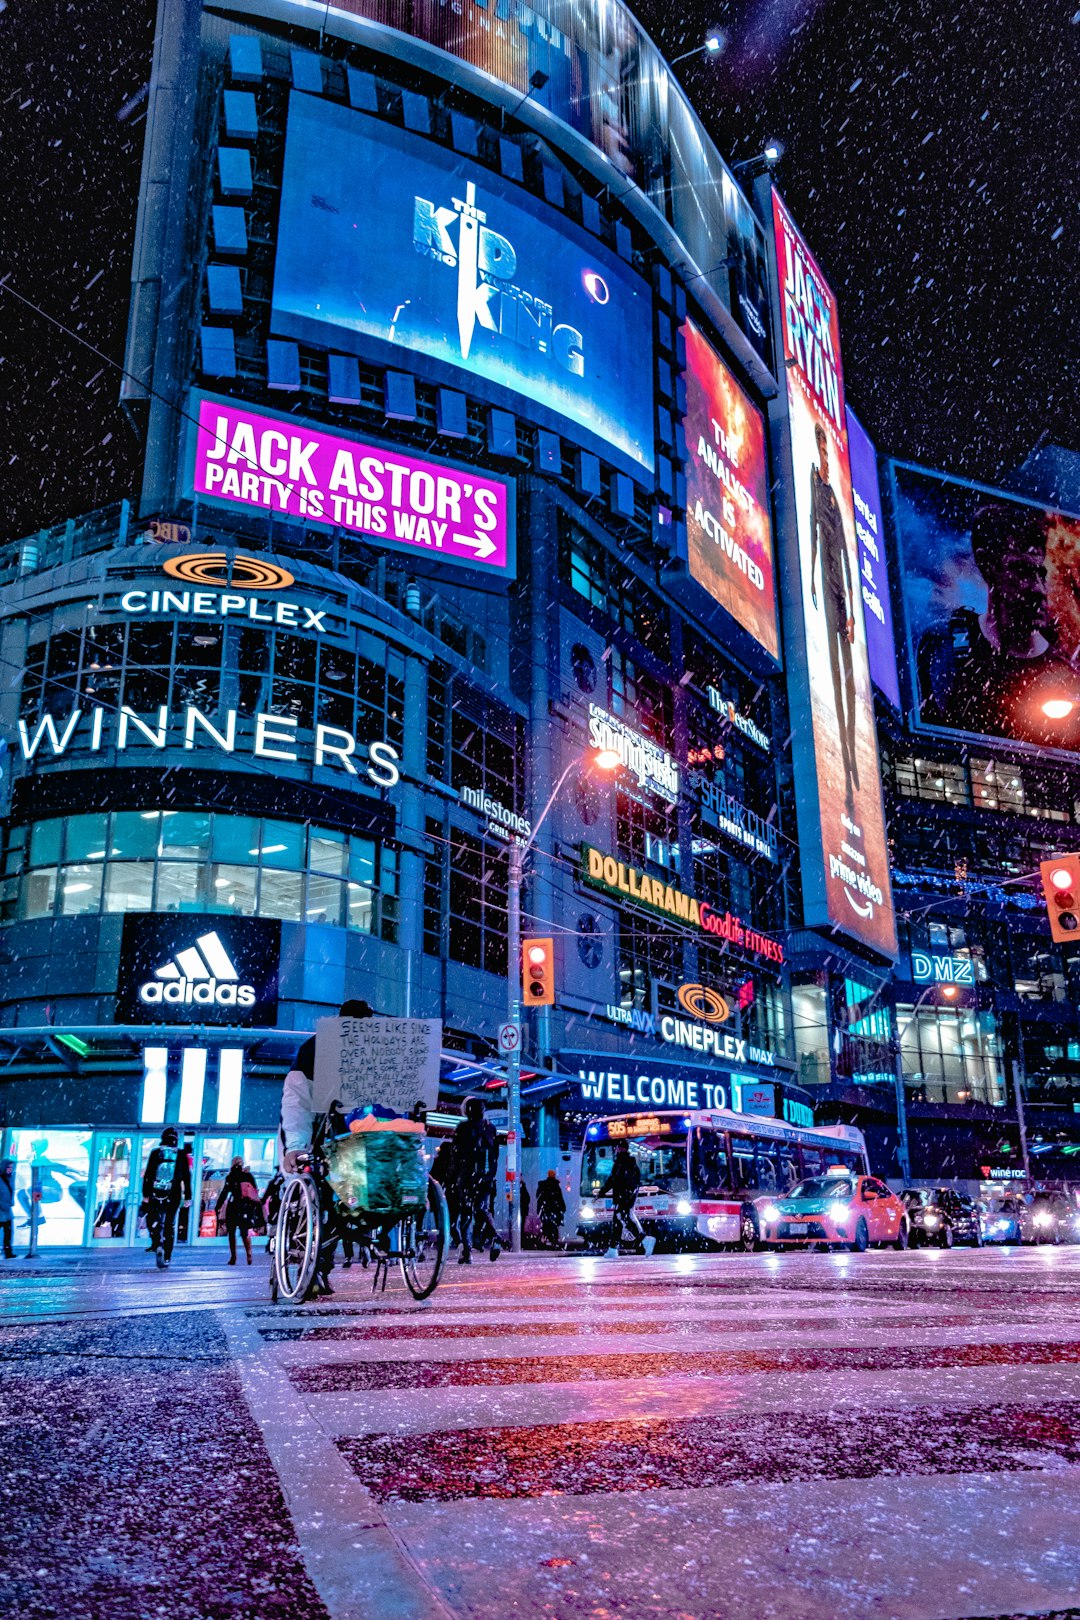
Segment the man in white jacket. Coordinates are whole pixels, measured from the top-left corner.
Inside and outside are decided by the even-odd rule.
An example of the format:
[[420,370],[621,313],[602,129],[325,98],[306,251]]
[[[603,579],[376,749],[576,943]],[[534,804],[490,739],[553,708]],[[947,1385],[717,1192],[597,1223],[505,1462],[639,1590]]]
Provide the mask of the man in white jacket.
[[[280,1118],[280,1138],[283,1170],[288,1174],[295,1172],[299,1155],[312,1152],[320,1145],[325,1128],[325,1116],[316,1116],[313,1099],[316,1040],[310,1036],[301,1046],[284,1082]],[[339,1234],[338,1226],[329,1189],[322,1183],[320,1190],[321,1240],[311,1294],[325,1296],[334,1293],[329,1281]],[[376,1015],[365,1000],[348,1000],[338,1009],[341,1017],[368,1018]]]

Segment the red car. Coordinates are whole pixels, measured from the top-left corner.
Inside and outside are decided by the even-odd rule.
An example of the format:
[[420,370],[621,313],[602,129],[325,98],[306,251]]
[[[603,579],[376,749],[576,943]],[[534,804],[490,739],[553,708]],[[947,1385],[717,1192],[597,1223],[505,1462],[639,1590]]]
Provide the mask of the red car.
[[871,1244],[889,1245],[898,1249],[907,1249],[910,1229],[908,1212],[902,1201],[878,1178],[838,1170],[823,1177],[815,1177],[797,1184],[788,1195],[757,1205],[762,1241],[779,1246],[817,1243],[862,1252]]

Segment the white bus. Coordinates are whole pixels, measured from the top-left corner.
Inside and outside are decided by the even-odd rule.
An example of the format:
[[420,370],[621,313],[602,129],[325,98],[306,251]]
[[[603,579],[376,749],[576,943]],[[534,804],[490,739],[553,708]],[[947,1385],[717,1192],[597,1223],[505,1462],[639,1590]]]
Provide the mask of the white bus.
[[758,1246],[760,1225],[756,1204],[781,1196],[803,1178],[825,1174],[835,1165],[861,1175],[870,1173],[862,1131],[844,1124],[799,1128],[780,1121],[718,1109],[710,1111],[661,1111],[605,1117],[588,1122],[581,1152],[579,1233],[589,1251],[608,1247],[612,1223],[612,1202],[606,1192],[617,1144],[626,1140],[642,1174],[635,1211],[646,1233],[679,1247],[734,1245],[750,1253]]

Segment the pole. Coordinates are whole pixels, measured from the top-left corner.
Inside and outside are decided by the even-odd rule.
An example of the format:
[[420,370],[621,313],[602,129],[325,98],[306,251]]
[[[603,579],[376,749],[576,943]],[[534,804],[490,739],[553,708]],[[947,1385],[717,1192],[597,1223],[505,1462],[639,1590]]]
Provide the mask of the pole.
[[900,1035],[898,1030],[893,1039],[894,1071],[898,1136],[897,1151],[902,1181],[906,1185],[910,1185],[911,1177],[903,1059]]
[[524,851],[521,843],[514,838],[509,846],[508,897],[508,917],[507,1018],[509,1023],[519,1027],[519,1039],[507,1057],[507,1096],[508,1106],[507,1173],[510,1184],[510,1223],[509,1246],[513,1254],[521,1251],[520,1207],[521,1119],[520,1075],[521,1071],[520,1000],[521,970],[521,897]]
[[1031,1178],[1030,1161],[1026,1125],[1025,1107],[1023,1098],[1022,1063],[1014,1059],[1012,1063],[1014,1094],[1024,1177],[1025,1190],[1031,1192]]
[[26,1259],[36,1258],[38,1251],[38,1236],[42,1190],[41,1170],[37,1165],[32,1165],[30,1175],[30,1223],[29,1243]]

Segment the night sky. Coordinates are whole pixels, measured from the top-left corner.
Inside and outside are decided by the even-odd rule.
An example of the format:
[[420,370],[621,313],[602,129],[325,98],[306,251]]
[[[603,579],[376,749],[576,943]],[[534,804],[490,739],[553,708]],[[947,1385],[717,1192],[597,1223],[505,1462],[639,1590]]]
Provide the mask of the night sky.
[[[725,30],[724,52],[676,68],[721,150],[732,160],[755,154],[771,135],[786,144],[778,181],[840,300],[848,397],[882,450],[991,482],[1017,464],[1043,435],[1078,446],[1076,260],[1080,228],[1080,11],[1035,0],[1003,5],[977,0],[956,8],[915,0],[891,8],[871,0],[740,0],[725,7],[673,9],[648,0],[637,12],[669,57],[691,48],[711,26]],[[153,20],[152,0],[6,0],[0,11],[0,144],[6,159],[0,277],[73,328],[108,358],[96,357],[0,293],[0,537],[10,537],[116,498],[137,486],[138,445],[116,401],[124,331]]]

